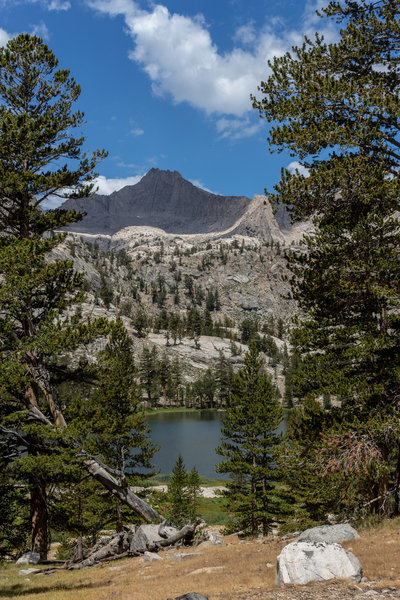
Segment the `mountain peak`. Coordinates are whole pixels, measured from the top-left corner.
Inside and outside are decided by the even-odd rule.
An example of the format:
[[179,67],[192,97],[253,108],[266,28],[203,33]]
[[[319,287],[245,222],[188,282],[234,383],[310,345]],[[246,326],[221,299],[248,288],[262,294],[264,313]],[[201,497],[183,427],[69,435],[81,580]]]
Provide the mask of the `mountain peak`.
[[153,167],[137,184],[123,188],[109,196],[97,195],[87,199],[68,199],[62,207],[87,213],[83,220],[70,226],[69,230],[79,233],[102,234],[111,235],[126,227],[133,226],[141,226],[156,227],[173,234],[204,234],[228,230],[244,216],[251,203],[249,198],[242,196],[222,196],[213,194],[197,187],[183,178],[179,171],[162,170]]
[[183,179],[182,175],[177,171],[175,169],[174,171],[168,170],[163,170],[156,168],[152,167],[146,174],[142,179],[150,176],[159,175],[165,176],[167,177]]

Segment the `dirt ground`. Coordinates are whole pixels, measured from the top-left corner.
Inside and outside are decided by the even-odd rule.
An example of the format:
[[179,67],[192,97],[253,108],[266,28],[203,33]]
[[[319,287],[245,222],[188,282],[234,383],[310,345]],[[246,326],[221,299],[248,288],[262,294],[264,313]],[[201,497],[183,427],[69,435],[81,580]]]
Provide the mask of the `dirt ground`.
[[367,580],[358,584],[334,581],[304,586],[287,586],[280,588],[275,585],[276,558],[282,547],[289,541],[270,538],[251,540],[240,540],[236,535],[224,537],[225,546],[214,546],[207,542],[190,549],[171,549],[159,554],[160,560],[145,562],[143,558],[125,559],[103,564],[98,567],[76,571],[59,571],[52,575],[19,575],[20,567],[11,564],[0,571],[0,597],[30,600],[165,600],[193,591],[200,593],[212,600],[330,600],[400,598],[400,520],[378,529],[361,534],[361,539],[343,544],[360,559]]

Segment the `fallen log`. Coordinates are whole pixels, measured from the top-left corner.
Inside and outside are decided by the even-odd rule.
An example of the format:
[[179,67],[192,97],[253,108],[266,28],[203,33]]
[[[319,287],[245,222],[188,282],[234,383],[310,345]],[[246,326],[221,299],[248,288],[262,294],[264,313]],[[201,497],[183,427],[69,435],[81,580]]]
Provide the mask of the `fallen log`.
[[[155,543],[149,544],[142,548],[137,548],[134,550],[129,550],[133,535],[131,532],[121,532],[114,536],[108,543],[89,555],[86,559],[77,563],[67,563],[64,568],[71,570],[80,569],[84,567],[90,567],[106,561],[112,561],[128,557],[139,556],[143,554],[147,551],[154,552],[158,552],[163,548],[175,545],[182,541],[189,546],[193,541],[197,526],[202,522],[200,518],[196,518],[194,523],[186,525],[176,533]],[[165,521],[160,525],[159,530],[165,527]]]
[[152,544],[148,544],[146,550],[153,552],[157,552],[159,549],[173,545],[182,540],[183,540],[186,545],[188,545],[193,542],[194,537],[197,526],[202,522],[200,518],[197,517],[193,524],[187,524],[182,528],[175,534],[169,537],[158,542]]
[[111,539],[108,543],[89,555],[87,558],[82,561],[74,563],[70,563],[65,566],[65,568],[70,570],[79,569],[93,566],[105,560],[109,560],[113,557],[119,557],[123,554],[126,554],[129,549],[132,538],[132,533],[124,532],[120,532]]

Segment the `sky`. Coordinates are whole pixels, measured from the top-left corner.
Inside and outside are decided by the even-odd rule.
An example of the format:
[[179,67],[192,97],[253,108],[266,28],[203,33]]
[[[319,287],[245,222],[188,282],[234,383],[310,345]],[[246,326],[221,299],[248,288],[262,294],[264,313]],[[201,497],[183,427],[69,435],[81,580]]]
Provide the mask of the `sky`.
[[[313,36],[317,30],[330,42],[337,35],[333,23],[316,15],[315,9],[326,4],[321,0],[166,0],[161,3],[142,0],[0,0],[0,45],[5,45],[10,38],[23,32],[40,35],[59,60],[59,67],[68,69],[83,90],[75,106],[85,113],[85,151],[106,148],[110,154],[97,168],[99,193],[108,194],[124,186],[136,183],[151,168],[175,170],[194,184],[218,194],[253,196],[271,189],[279,179],[281,167],[293,167],[297,159],[285,153],[270,153],[266,140],[268,125],[251,106],[250,93],[261,97],[256,87],[269,76],[268,61],[302,42],[304,35]],[[54,206],[56,201],[51,199],[47,207]]]

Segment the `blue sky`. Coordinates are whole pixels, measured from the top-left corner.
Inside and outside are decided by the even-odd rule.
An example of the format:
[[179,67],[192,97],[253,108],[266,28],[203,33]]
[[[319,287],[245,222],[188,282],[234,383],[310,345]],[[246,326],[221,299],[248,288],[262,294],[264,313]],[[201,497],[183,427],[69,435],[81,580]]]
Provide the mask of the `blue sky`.
[[270,154],[266,145],[267,125],[251,107],[250,94],[257,93],[257,84],[268,75],[267,60],[302,42],[304,34],[313,35],[318,30],[331,40],[335,35],[334,25],[315,16],[315,9],[326,3],[321,0],[298,1],[294,0],[164,0],[161,4],[141,0],[0,0],[0,46],[20,32],[34,33],[42,37],[59,59],[61,67],[68,68],[83,90],[77,106],[85,112],[86,149],[107,148],[109,157],[99,165],[99,192],[108,193],[126,184],[135,183],[152,167],[179,171],[183,177],[204,188],[220,194],[253,196],[271,188],[279,178],[281,166],[287,166],[296,159],[285,154]]

